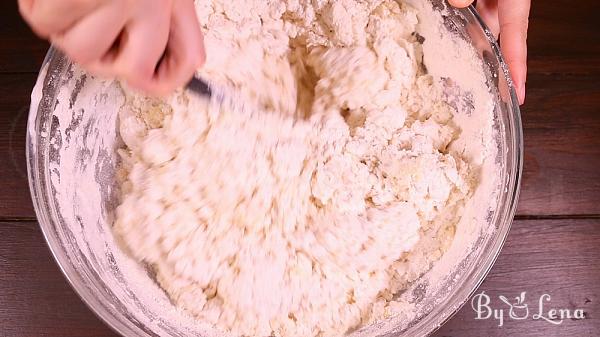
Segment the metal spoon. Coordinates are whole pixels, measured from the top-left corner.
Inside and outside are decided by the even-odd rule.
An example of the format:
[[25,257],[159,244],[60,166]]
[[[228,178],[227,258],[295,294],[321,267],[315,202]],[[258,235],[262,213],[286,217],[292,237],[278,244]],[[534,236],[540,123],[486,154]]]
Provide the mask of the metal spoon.
[[207,82],[200,78],[194,75],[190,81],[186,84],[185,88],[188,90],[192,91],[192,92],[201,96],[206,96],[211,97],[213,93],[210,86]]

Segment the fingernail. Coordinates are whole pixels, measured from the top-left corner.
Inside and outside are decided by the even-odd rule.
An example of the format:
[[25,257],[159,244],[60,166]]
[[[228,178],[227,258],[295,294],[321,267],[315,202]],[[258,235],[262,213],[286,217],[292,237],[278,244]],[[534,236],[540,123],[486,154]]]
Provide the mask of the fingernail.
[[526,94],[526,90],[525,83],[521,83],[517,88],[517,93],[520,106],[524,104]]

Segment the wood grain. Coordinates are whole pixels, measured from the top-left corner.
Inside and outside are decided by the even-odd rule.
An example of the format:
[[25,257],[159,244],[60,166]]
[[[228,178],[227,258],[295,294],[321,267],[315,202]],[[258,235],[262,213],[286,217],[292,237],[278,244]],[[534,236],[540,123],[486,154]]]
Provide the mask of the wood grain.
[[528,37],[529,59],[533,60],[557,57],[563,59],[584,59],[589,57],[597,59],[600,54],[600,36],[597,32],[600,18],[600,3],[592,0],[581,0],[575,1],[569,0],[533,1],[531,3],[531,11],[529,21],[529,33]]
[[[600,214],[600,58],[575,70],[569,62],[556,62],[558,66],[551,70],[547,63],[537,63],[532,65],[541,67],[539,72],[535,67],[529,74],[527,103],[522,108],[525,147],[524,170],[518,214],[525,215]],[[566,71],[555,70],[561,65],[570,68]]]
[[[581,220],[554,220],[516,221],[501,255],[480,290],[492,296],[492,304],[502,308],[497,296],[502,294],[512,299],[522,291],[527,291],[527,302],[534,312],[540,295],[546,292],[552,296],[550,304],[553,308],[583,309],[587,315],[585,320],[568,320],[557,326],[534,320],[514,321],[507,320],[501,329],[494,320],[474,320],[474,313],[468,304],[433,336],[439,337],[488,336],[540,337],[559,336],[597,336],[600,325],[600,266],[597,262],[600,258],[600,219],[585,219]],[[21,337],[39,336],[58,337],[100,337],[117,336],[104,325],[81,301],[69,286],[51,256],[36,222],[0,222],[0,235],[4,242],[0,247],[0,319],[0,336]]]
[[454,337],[473,336],[502,337],[507,336],[524,337],[583,336],[596,337],[600,332],[600,266],[600,219],[586,220],[523,220],[515,222],[506,244],[492,270],[477,293],[484,291],[492,297],[491,306],[496,309],[508,308],[497,297],[503,295],[511,299],[526,291],[526,302],[530,308],[530,316],[538,312],[538,299],[544,293],[551,295],[551,301],[545,305],[545,312],[551,308],[562,309],[583,309],[587,317],[582,320],[565,320],[561,325],[555,325],[539,320],[530,320],[516,321],[506,318],[503,327],[498,327],[498,322],[492,319],[484,320],[475,320],[476,315],[468,303],[446,324],[433,336],[438,337]]
[[37,76],[33,74],[0,74],[0,196],[0,217],[7,218],[27,217],[32,218],[34,214],[28,187],[25,154],[25,140],[27,117],[29,109],[29,96]]
[[522,109],[525,144],[524,170],[521,196],[518,211],[518,215],[600,214],[600,144],[600,35],[598,29],[600,2],[590,0],[586,1],[557,0],[553,1],[533,1],[529,23],[529,66],[526,102]]
[[69,285],[52,258],[37,224],[33,222],[0,222],[0,236],[2,240],[0,247],[0,303],[0,337],[98,337],[117,336],[96,317],[82,302]]
[[48,48],[48,43],[36,37],[22,19],[18,12],[17,0],[5,0],[0,2],[0,69],[0,73],[13,72],[37,72]]

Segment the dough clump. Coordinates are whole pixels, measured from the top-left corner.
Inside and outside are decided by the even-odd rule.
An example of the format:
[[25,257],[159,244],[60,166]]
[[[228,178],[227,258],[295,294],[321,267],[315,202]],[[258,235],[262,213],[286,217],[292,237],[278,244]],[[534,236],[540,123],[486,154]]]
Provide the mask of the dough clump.
[[416,10],[406,3],[389,0],[301,0],[241,1],[209,0],[197,2],[197,12],[204,29],[208,60],[199,75],[252,104],[242,107],[225,99],[223,103],[179,92],[163,102],[130,94],[126,105],[120,112],[120,129],[126,148],[121,151],[124,173],[121,201],[113,230],[133,257],[153,268],[158,282],[176,304],[200,319],[233,333],[251,336],[335,336],[389,314],[391,297],[430,268],[450,244],[462,207],[472,191],[470,164],[447,148],[461,133],[453,121],[454,108],[445,101],[444,82],[425,73]]

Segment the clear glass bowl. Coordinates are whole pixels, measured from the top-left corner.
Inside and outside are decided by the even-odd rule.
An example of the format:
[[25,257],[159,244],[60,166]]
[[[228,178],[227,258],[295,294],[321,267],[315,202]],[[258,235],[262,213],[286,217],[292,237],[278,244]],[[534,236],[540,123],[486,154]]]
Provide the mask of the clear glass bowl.
[[[195,322],[174,307],[147,275],[145,269],[128,260],[125,254],[115,249],[114,240],[110,232],[111,213],[116,204],[115,176],[119,161],[116,152],[120,145],[116,117],[94,112],[110,107],[115,111],[123,102],[117,97],[114,83],[99,82],[82,72],[57,50],[51,48],[45,60],[33,93],[27,133],[27,158],[30,188],[39,222],[51,251],[66,277],[84,302],[104,321],[123,336],[212,336],[223,335],[200,323]],[[473,8],[449,9],[444,18],[446,26],[473,45],[483,61],[488,84],[495,98],[496,127],[498,134],[498,160],[502,166],[500,183],[503,188],[489,217],[493,230],[479,239],[471,252],[459,263],[456,272],[444,279],[443,287],[435,287],[435,293],[427,293],[428,285],[417,280],[410,290],[425,293],[417,304],[418,315],[409,321],[391,320],[356,331],[352,335],[403,336],[424,336],[430,334],[457,312],[482,282],[499,253],[507,235],[515,213],[521,175],[523,154],[522,131],[518,103],[507,69],[495,40]],[[440,1],[433,0],[434,6],[446,6]]]

